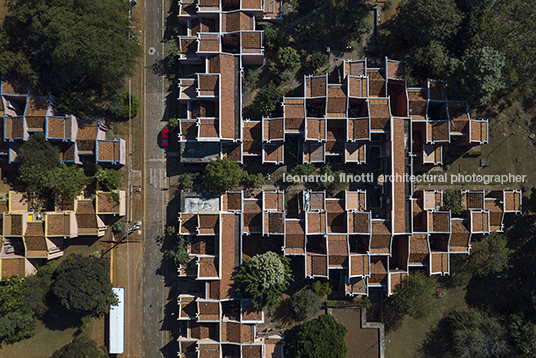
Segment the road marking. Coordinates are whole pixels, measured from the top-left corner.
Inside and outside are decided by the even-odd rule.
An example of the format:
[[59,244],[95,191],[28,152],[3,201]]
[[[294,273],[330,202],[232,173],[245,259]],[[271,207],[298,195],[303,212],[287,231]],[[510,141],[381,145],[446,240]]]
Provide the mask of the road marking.
[[149,159],[146,161],[151,162],[166,162],[166,159],[164,158],[152,158],[154,159]]

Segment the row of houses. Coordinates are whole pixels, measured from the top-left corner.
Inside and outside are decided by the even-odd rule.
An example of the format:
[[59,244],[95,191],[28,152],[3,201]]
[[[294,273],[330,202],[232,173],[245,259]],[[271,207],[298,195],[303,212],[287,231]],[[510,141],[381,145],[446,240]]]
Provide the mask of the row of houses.
[[85,162],[94,162],[99,164],[124,165],[126,160],[126,145],[124,139],[106,139],[106,127],[103,120],[83,120],[71,115],[59,115],[55,105],[55,99],[52,95],[44,96],[32,94],[32,89],[21,90],[20,86],[16,86],[2,77],[0,85],[0,109],[1,127],[3,140],[0,144],[0,157],[7,163],[18,163],[17,154],[22,145],[32,133],[44,133],[45,139],[60,148],[60,162],[65,163],[81,164]]
[[93,198],[78,197],[73,200],[58,200],[53,203],[43,202],[41,198],[29,196],[25,193],[9,191],[5,199],[0,200],[0,210],[2,214],[0,244],[0,269],[1,277],[10,277],[14,275],[20,277],[25,277],[36,272],[35,264],[44,260],[51,260],[62,256],[66,241],[73,238],[85,236],[103,236],[107,228],[106,219],[111,216],[124,216],[126,212],[126,194],[124,190],[111,192],[97,191]]

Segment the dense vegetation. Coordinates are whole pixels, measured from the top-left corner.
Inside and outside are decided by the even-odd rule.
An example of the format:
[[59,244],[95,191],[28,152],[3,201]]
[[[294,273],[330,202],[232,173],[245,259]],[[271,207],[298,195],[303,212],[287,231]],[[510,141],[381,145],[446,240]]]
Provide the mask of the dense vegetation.
[[287,288],[292,276],[288,258],[282,257],[271,251],[265,253],[253,256],[250,260],[244,260],[242,264],[238,267],[236,275],[237,291],[241,296],[253,299],[254,306],[258,309],[264,306],[273,306],[279,302],[283,293]]
[[91,339],[87,337],[77,337],[71,342],[55,352],[54,353],[51,358],[105,358],[109,357],[105,346],[98,348],[96,342]]
[[333,316],[325,314],[314,320],[308,321],[299,327],[293,338],[293,343],[294,357],[299,358],[345,358],[347,355],[348,347],[345,338],[347,331],[345,327],[341,324],[337,323]]
[[300,319],[304,319],[308,317],[316,314],[320,311],[321,305],[321,298],[319,294],[309,289],[305,289],[297,292],[292,296],[291,305],[292,310],[295,315]]
[[120,0],[80,0],[76,1],[60,0],[56,1],[42,0],[14,0],[9,2],[9,9],[0,32],[0,73],[10,74],[27,81],[45,93],[50,92],[59,97],[59,105],[65,112],[82,116],[107,109],[109,100],[123,84],[127,77],[132,75],[135,63],[135,56],[141,55],[141,48],[132,31],[128,17],[129,2]]

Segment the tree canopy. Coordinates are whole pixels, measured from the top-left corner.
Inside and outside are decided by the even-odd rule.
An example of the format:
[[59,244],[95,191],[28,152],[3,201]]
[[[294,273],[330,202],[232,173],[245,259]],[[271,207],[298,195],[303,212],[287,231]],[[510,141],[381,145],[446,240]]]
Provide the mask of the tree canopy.
[[296,335],[294,342],[295,358],[346,358],[348,349],[345,337],[347,330],[343,325],[338,323],[333,316],[324,314],[313,320],[305,322],[299,329]]
[[20,178],[23,183],[27,185],[27,191],[32,192],[40,192],[49,188],[53,169],[59,164],[59,149],[46,141],[43,133],[40,132],[30,135],[27,141],[19,148],[18,158],[21,162],[19,169]]
[[244,296],[253,298],[253,302],[256,308],[260,309],[264,305],[272,306],[278,303],[282,294],[287,288],[292,276],[289,262],[287,258],[280,256],[273,252],[269,251],[263,254],[253,256],[250,260],[245,259],[239,267],[236,275],[237,291]]
[[218,192],[222,192],[233,189],[239,186],[242,178],[242,172],[239,164],[238,163],[227,158],[219,159],[212,162],[208,163],[205,169],[205,180],[207,185],[212,189]]
[[97,190],[110,191],[117,189],[121,184],[121,176],[120,172],[114,169],[107,169],[100,167],[102,166],[97,165],[96,168],[97,169],[94,178],[96,182],[97,186]]
[[88,179],[81,168],[76,165],[68,166],[65,164],[61,164],[52,170],[52,175],[51,175],[49,188],[56,194],[68,200],[73,199],[81,193],[88,183]]
[[138,114],[140,107],[140,102],[138,98],[127,91],[122,91],[115,96],[109,108],[110,112],[115,115],[119,117],[125,118],[134,117]]
[[67,257],[58,267],[55,274],[55,280],[51,289],[53,294],[68,311],[85,316],[90,315],[95,317],[99,317],[108,312],[111,306],[117,304],[117,298],[113,292],[109,274],[110,269],[110,265],[108,261],[104,259],[95,257],[86,257],[74,254]]
[[297,292],[292,296],[291,304],[292,310],[297,317],[303,319],[307,318],[308,316],[312,316],[318,313],[321,307],[321,297],[315,292],[309,289],[305,289]]
[[443,193],[443,210],[450,210],[453,215],[458,216],[462,214],[464,210],[462,199],[462,195],[460,190],[448,190]]
[[62,0],[55,1],[43,0],[14,0],[9,2],[9,9],[0,32],[1,45],[0,50],[0,72],[14,74],[36,86],[43,91],[48,91],[60,97],[60,101],[66,111],[79,115],[95,110],[95,106],[106,109],[103,100],[120,88],[127,77],[132,75],[135,63],[135,57],[141,54],[140,43],[136,40],[128,18],[129,2],[118,0],[80,0],[76,1]]
[[399,286],[396,291],[397,293],[394,298],[395,305],[400,312],[408,314],[414,318],[419,319],[427,317],[436,311],[437,308],[435,304],[437,299],[436,284],[434,278],[430,277],[419,271],[409,274],[405,283]]
[[471,253],[469,260],[469,266],[472,272],[479,276],[485,276],[494,273],[499,273],[508,268],[509,257],[512,252],[507,246],[508,241],[506,235],[496,232],[492,232],[491,234],[486,236],[479,241],[473,241]]
[[54,352],[51,358],[107,358],[108,356],[106,348],[104,346],[99,348],[95,341],[94,341],[88,337],[77,337],[68,344],[64,346],[60,349]]

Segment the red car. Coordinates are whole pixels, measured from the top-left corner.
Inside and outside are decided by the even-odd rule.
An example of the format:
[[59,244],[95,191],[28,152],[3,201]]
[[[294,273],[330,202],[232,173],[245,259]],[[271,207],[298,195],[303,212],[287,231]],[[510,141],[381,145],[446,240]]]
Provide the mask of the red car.
[[162,146],[166,147],[170,145],[169,144],[168,135],[170,130],[168,128],[164,128],[162,131]]

